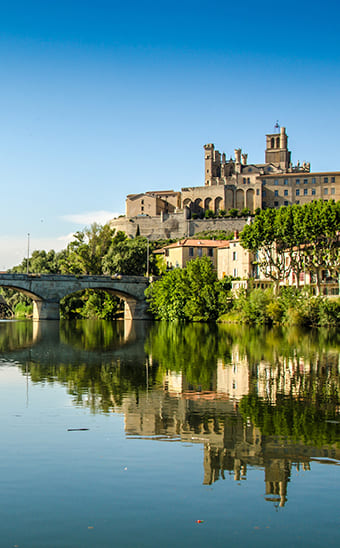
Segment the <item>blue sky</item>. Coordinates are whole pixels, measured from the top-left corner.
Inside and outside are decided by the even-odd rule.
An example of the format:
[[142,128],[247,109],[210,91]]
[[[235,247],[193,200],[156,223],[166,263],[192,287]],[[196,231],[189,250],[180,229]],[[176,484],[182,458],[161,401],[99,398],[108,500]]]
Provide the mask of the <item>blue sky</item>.
[[0,180],[2,191],[0,226],[0,270],[18,263],[26,253],[28,232],[31,236],[31,249],[60,249],[65,246],[71,234],[96,220],[100,222],[124,212],[126,194],[155,189],[176,189],[203,184],[203,145],[210,141],[230,155],[236,147],[243,147],[251,163],[264,161],[265,134],[272,131],[276,119],[287,128],[293,161],[311,161],[313,171],[340,170],[339,151],[339,2],[277,2],[236,2],[176,0],[171,2],[87,0],[0,1],[0,113]]

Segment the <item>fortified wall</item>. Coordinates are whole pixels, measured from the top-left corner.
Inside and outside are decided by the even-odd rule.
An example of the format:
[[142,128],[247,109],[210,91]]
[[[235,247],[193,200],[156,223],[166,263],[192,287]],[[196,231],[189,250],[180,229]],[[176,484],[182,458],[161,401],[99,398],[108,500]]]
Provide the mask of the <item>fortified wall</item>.
[[189,219],[187,211],[185,210],[180,212],[154,216],[121,217],[110,221],[111,228],[117,231],[123,231],[130,237],[134,237],[138,235],[144,236],[151,240],[191,237],[200,232],[207,231],[223,230],[229,232],[237,231],[241,232],[246,223],[246,218],[234,218]]

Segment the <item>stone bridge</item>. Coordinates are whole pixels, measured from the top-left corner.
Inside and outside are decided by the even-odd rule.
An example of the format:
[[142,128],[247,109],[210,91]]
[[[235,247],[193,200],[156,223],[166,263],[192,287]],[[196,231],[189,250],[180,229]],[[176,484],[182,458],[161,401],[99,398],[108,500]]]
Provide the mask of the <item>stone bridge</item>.
[[147,304],[145,299],[144,292],[150,282],[145,277],[133,276],[97,276],[85,275],[81,276],[48,274],[5,274],[0,274],[0,287],[11,289],[25,294],[33,300],[33,320],[54,320],[59,319],[59,312],[60,300],[70,294],[87,289],[104,290],[124,300],[125,305],[124,314],[124,319],[146,319],[150,318],[147,312]]

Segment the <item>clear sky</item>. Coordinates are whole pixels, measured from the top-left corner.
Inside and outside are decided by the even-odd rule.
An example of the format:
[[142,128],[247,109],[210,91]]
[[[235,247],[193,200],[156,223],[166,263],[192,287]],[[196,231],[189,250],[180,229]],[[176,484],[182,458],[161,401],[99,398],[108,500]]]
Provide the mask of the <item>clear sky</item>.
[[271,132],[276,121],[287,128],[293,162],[311,161],[313,171],[340,170],[339,147],[339,47],[340,5],[338,1],[247,1],[240,2],[191,0],[154,2],[147,0],[121,2],[110,0],[0,0],[0,67],[1,71],[0,174],[1,193],[0,240],[0,270],[19,263],[27,252],[27,233],[30,233],[31,249],[60,249],[65,246],[71,234],[94,221],[101,223],[124,212],[126,194],[156,189],[173,189],[204,184],[203,145],[210,141],[230,156],[237,146],[249,153],[248,162],[264,162],[265,134]]

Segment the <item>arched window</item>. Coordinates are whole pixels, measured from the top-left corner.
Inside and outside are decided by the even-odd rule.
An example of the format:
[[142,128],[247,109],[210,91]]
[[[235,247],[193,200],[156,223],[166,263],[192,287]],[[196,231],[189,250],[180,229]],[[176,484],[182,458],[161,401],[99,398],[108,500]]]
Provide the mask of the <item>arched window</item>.
[[271,138],[271,148],[274,148],[275,144],[274,143],[274,138]]

